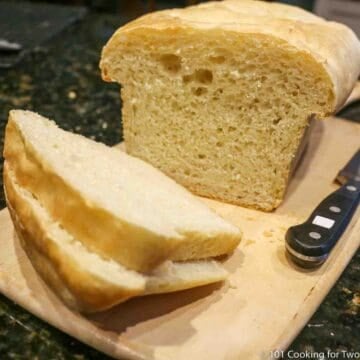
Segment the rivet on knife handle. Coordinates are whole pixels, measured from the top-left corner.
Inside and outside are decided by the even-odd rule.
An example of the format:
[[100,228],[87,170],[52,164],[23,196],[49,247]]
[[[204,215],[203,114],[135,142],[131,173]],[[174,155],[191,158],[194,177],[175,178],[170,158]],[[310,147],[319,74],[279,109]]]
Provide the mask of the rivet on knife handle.
[[295,226],[289,228],[286,234],[286,249],[292,260],[302,267],[316,267],[322,264],[326,259],[342,234],[353,215],[359,203],[360,197],[360,180],[350,180],[340,188],[323,200],[313,212],[307,221],[302,224]]

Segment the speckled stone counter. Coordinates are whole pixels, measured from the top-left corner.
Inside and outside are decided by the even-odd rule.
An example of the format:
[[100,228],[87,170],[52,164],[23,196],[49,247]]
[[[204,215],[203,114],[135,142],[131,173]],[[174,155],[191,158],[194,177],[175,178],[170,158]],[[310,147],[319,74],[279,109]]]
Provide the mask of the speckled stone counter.
[[[120,103],[118,86],[102,82],[98,68],[98,64],[101,47],[116,27],[122,23],[124,19],[107,15],[90,14],[83,21],[70,27],[61,34],[29,55],[17,68],[0,72],[0,135],[2,151],[4,129],[8,111],[13,108],[31,109],[56,120],[61,127],[112,145],[120,141],[122,136],[119,111]],[[330,349],[334,351],[360,351],[360,253],[359,250],[342,276],[311,320],[291,346],[294,351],[310,351],[325,352]],[[106,356],[86,346],[48,325],[30,314],[0,294],[0,359],[106,359]],[[2,189],[0,195],[0,208],[6,206]],[[1,172],[3,159],[0,160]]]

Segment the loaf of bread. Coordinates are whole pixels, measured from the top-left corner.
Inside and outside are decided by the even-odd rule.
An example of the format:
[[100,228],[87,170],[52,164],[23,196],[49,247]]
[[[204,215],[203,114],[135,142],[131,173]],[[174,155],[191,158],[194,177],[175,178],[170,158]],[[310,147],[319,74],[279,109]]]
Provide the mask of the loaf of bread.
[[360,72],[360,43],[352,31],[344,25],[326,21],[299,8],[281,4],[247,0],[227,0],[216,2],[210,2],[182,9],[165,10],[146,15],[120,28],[111,38],[103,50],[100,66],[104,80],[121,83],[123,126],[127,152],[152,164],[197,194],[236,204],[269,211],[277,207],[282,201],[299,146],[312,117],[322,118],[335,112],[346,100]]
[[[61,130],[54,123],[39,115],[28,111],[12,110],[10,114],[6,130],[4,153],[4,186],[7,203],[15,228],[22,245],[36,269],[43,278],[68,305],[78,310],[88,312],[103,310],[134,296],[176,291],[223,280],[227,272],[211,257],[226,254],[234,250],[241,238],[240,231],[214,213],[171,179],[142,161],[84,137]],[[179,263],[172,260],[187,260]]]

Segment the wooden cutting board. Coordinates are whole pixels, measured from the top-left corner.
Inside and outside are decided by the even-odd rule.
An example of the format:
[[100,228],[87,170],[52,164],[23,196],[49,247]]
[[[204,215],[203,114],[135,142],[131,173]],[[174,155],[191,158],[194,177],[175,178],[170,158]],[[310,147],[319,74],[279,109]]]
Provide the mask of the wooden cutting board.
[[295,267],[284,254],[284,236],[288,227],[304,220],[318,203],[337,187],[333,182],[338,170],[346,163],[360,146],[360,125],[334,119],[322,122],[316,122],[306,154],[292,181],[283,205],[273,213],[264,213],[206,199],[202,200],[225,218],[237,225],[243,230],[244,238],[234,255],[224,265],[231,274],[227,283],[207,286],[172,294],[151,296],[131,300],[108,311],[87,317],[73,312],[65,307],[38,277],[15,238],[12,225],[6,208],[0,214],[0,291],[32,313],[67,333],[104,352],[118,358],[145,359],[199,360],[242,359],[267,359],[270,350],[286,348],[306,323],[340,275],[360,244],[360,208],[355,215],[347,230],[326,263],[317,271],[305,271]]

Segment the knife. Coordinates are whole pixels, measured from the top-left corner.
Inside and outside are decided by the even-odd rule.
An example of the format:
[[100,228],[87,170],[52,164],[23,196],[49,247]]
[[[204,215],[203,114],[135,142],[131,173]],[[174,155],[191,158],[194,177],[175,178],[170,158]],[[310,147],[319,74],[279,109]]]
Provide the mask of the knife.
[[327,258],[349,223],[360,201],[360,148],[357,152],[346,165],[337,175],[336,181],[342,185],[339,189],[332,193],[320,203],[307,220],[303,223],[289,228],[285,237],[286,250],[293,262],[302,267],[309,268],[314,268],[320,266]]

